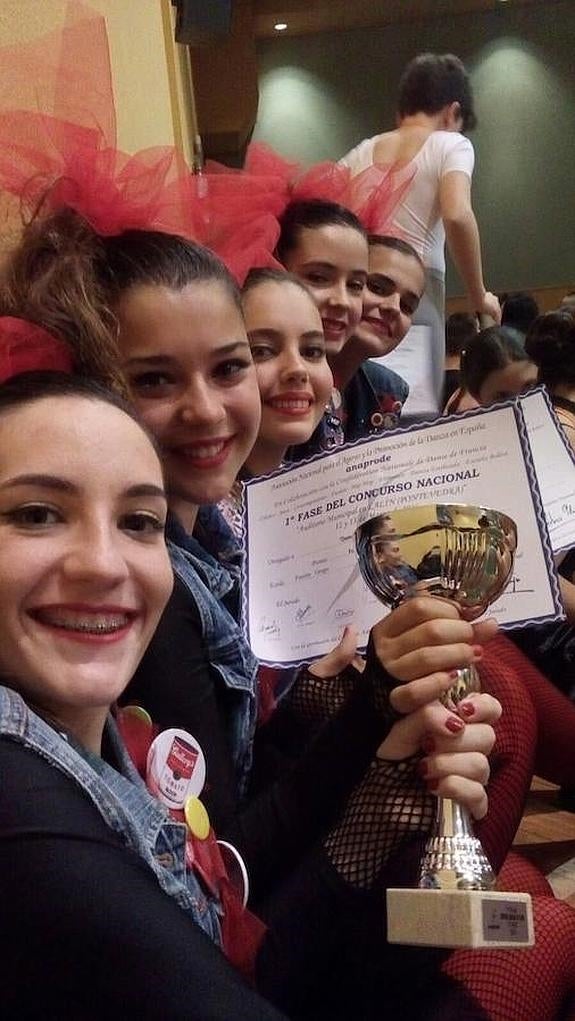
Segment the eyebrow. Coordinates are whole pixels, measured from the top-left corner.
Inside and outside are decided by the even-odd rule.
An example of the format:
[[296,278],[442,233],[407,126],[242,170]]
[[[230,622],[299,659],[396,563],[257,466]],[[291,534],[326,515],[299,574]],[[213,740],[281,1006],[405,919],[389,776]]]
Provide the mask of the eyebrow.
[[[123,368],[132,367],[139,365],[152,366],[165,366],[178,360],[173,357],[165,354],[159,354],[157,355],[149,355],[137,356],[126,360],[123,364]],[[215,358],[231,354],[238,349],[250,348],[248,342],[244,340],[237,340],[221,346],[211,352],[211,356]]]
[[[257,339],[268,339],[276,341],[282,339],[284,335],[282,331],[264,327],[259,329],[248,330],[248,335],[250,340]],[[306,331],[299,335],[299,340],[305,340],[324,339],[323,331],[315,330]]]
[[[370,280],[380,280],[392,284],[395,289],[398,290],[397,282],[391,277],[383,273],[374,272],[368,274],[367,282],[369,287]],[[404,291],[401,296],[403,298],[409,298],[418,304],[421,299],[422,295],[418,295],[414,292],[410,291]]]
[[[315,268],[333,271],[339,271],[340,267],[331,263],[318,260],[310,260],[303,264],[302,268],[308,269],[312,267]],[[362,269],[355,269],[349,271],[347,275],[359,276],[367,278],[368,274],[366,270]]]
[[[40,474],[24,474],[9,479],[0,485],[0,491],[16,488],[33,486],[70,494],[78,493],[78,487],[68,480],[55,476]],[[141,497],[158,497],[166,501],[166,494],[162,487],[147,483],[133,484],[124,491],[123,496],[136,498]]]

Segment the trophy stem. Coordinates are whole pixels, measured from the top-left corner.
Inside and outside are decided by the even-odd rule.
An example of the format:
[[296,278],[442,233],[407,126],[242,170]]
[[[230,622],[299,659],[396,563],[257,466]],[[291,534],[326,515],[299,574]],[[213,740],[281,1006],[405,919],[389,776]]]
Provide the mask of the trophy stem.
[[435,821],[433,830],[426,844],[422,860],[418,886],[422,889],[461,890],[490,890],[494,888],[496,878],[479,840],[474,834],[468,813],[455,801],[440,798],[438,802]]

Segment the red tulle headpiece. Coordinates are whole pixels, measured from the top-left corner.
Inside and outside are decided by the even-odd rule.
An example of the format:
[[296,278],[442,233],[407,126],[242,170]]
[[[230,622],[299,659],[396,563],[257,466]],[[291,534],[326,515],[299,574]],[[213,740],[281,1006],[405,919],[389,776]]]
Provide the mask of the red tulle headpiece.
[[173,147],[156,147],[129,156],[117,149],[114,101],[105,19],[74,0],[68,6],[64,27],[35,42],[0,50],[0,189],[18,198],[25,209],[54,211],[68,205],[84,217],[99,235],[114,235],[129,229],[157,230],[180,234],[205,244],[219,255],[241,282],[252,265],[278,265],[273,255],[280,234],[279,218],[291,200],[316,198],[337,202],[353,210],[370,233],[387,233],[392,214],[412,180],[413,169],[372,167],[353,178],[347,168],[327,161],[304,171],[263,144],[251,145],[242,171],[209,162],[203,175],[193,176],[182,155]]
[[286,160],[264,143],[256,143],[249,146],[243,170],[234,170],[210,161],[206,165],[205,174],[197,180],[198,205],[203,205],[203,216],[197,219],[202,225],[202,240],[218,254],[241,282],[252,266],[280,266],[273,254],[280,235],[279,219],[290,202],[315,199],[339,203],[355,213],[370,234],[390,234],[390,226],[395,209],[413,180],[414,168],[405,166],[385,167],[374,165],[354,177],[346,166],[327,161],[305,170],[296,163]]
[[38,325],[16,317],[8,316],[0,316],[0,383],[5,382],[12,377],[29,371],[57,371],[73,373],[73,360],[69,349],[65,343],[52,336],[48,331]]

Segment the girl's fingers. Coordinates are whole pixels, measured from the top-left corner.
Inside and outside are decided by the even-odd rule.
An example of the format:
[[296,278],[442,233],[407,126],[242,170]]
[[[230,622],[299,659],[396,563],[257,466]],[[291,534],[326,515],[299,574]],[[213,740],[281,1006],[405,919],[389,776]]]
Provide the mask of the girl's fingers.
[[472,625],[474,633],[474,641],[480,644],[488,642],[494,638],[498,631],[498,623],[494,618],[490,618],[483,621],[478,622]]
[[482,785],[486,785],[489,779],[490,771],[489,763],[486,755],[478,751],[472,751],[430,755],[421,760],[420,767],[421,776],[428,784],[451,776],[472,780]]
[[442,672],[451,672],[481,661],[483,651],[481,646],[470,645],[463,642],[452,642],[447,644],[418,648],[397,658],[390,658],[381,661],[387,671],[402,684],[425,676]]
[[452,602],[435,597],[419,596],[408,600],[392,612],[374,627],[373,632],[375,637],[376,632],[391,638],[397,637],[406,631],[429,620],[437,619],[448,619],[459,620],[460,616],[457,606]]
[[456,642],[465,642],[473,645],[473,625],[458,618],[447,618],[443,617],[421,622],[397,635],[391,636],[380,630],[378,624],[372,631],[376,651],[379,657],[383,659],[390,658],[397,659],[419,649],[430,646],[439,646]]
[[357,630],[353,626],[349,626],[344,629],[341,641],[334,649],[310,666],[309,672],[318,677],[323,678],[335,677],[354,661],[356,657],[358,636]]
[[468,724],[458,732],[449,733],[451,718],[450,716],[441,728],[430,726],[422,738],[420,748],[426,754],[444,754],[449,755],[455,753],[479,752],[485,755],[490,755],[495,745],[496,737],[493,727],[486,723]]
[[453,685],[453,678],[447,672],[437,672],[397,686],[390,692],[390,704],[398,713],[405,715],[413,713],[424,706],[439,699]]
[[[449,713],[439,701],[433,703],[417,709],[395,723],[387,737],[378,750],[378,756],[382,758],[396,761],[408,758],[421,751],[423,740],[431,734],[442,736],[451,736],[455,733],[465,729],[465,723],[453,713]],[[404,688],[398,688],[392,693],[392,697],[401,694],[405,695],[411,686],[409,685]]]
[[[427,756],[440,755],[447,757],[453,754],[476,753],[486,756],[490,754],[494,746],[496,737],[491,723],[498,719],[501,708],[497,700],[486,694],[477,694],[472,697],[476,722],[467,722],[456,713],[449,710],[440,702],[435,700],[415,709],[395,724],[378,751],[379,757],[394,760],[405,759],[422,752]],[[393,704],[405,697],[425,699],[431,691],[423,689],[423,685],[441,685],[441,679],[427,678],[394,690],[391,699]],[[442,768],[444,772],[454,771],[447,769]]]
[[493,696],[485,692],[476,692],[470,694],[460,701],[455,710],[458,715],[467,722],[476,723],[485,723],[494,724],[499,720],[502,714],[502,707],[500,702]]
[[481,819],[486,815],[488,807],[488,799],[485,789],[482,784],[476,781],[455,775],[450,775],[438,781],[430,781],[427,786],[430,791],[435,795],[457,801],[462,807],[466,808],[475,819]]
[[372,636],[376,653],[380,661],[390,674],[401,682],[443,670],[450,670],[458,666],[466,666],[479,660],[482,654],[481,642],[490,640],[497,631],[497,623],[489,619],[478,624],[472,624],[461,619],[457,605],[435,597],[419,597],[410,600],[396,610],[372,629]]

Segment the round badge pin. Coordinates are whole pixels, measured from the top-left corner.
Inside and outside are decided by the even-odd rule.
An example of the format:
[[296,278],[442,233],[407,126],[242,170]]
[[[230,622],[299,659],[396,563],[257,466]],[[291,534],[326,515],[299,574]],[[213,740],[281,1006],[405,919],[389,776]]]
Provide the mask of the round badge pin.
[[136,705],[128,705],[122,708],[122,715],[132,717],[144,723],[150,728],[154,725],[150,715],[142,706]]
[[249,895],[249,881],[247,869],[244,861],[238,850],[231,844],[226,841],[220,840],[217,841],[224,864],[230,881],[240,897],[242,901],[243,907],[246,907]]
[[193,836],[202,841],[206,840],[210,832],[210,820],[206,809],[198,797],[191,796],[186,799],[184,807],[184,816],[189,829]]
[[184,807],[187,798],[199,795],[205,783],[206,769],[205,758],[200,745],[189,732],[172,727],[158,735],[150,746],[147,759],[147,777],[153,791],[160,800],[171,808],[180,809]]

